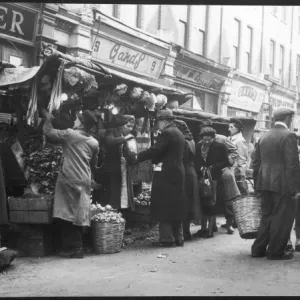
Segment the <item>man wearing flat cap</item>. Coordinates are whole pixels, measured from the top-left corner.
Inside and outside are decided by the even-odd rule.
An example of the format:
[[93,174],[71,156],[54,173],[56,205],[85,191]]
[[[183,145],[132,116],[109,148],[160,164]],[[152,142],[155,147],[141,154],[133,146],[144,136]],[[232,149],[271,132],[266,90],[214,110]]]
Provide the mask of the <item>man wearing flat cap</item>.
[[235,118],[231,118],[229,125],[230,139],[233,144],[237,147],[238,155],[234,164],[233,169],[237,184],[241,194],[243,195],[248,194],[248,188],[246,180],[246,172],[249,159],[249,152],[247,143],[242,134],[243,129],[243,125],[240,120]]
[[256,239],[252,247],[252,257],[260,257],[267,256],[268,259],[289,259],[293,258],[293,252],[286,249],[292,227],[294,221],[295,209],[295,200],[294,198],[299,191],[299,159],[297,145],[297,137],[295,133],[288,131],[294,115],[294,111],[288,108],[279,108],[274,111],[273,115],[275,123],[274,127],[260,138],[255,149],[255,155],[253,163],[253,176],[255,184],[255,190],[261,193],[262,201],[262,218]]
[[153,165],[161,164],[160,171],[154,172],[151,197],[151,216],[153,221],[159,221],[159,242],[153,244],[156,246],[170,247],[177,246],[184,246],[184,241],[182,223],[186,218],[185,193],[184,187],[185,179],[185,171],[183,163],[183,159],[185,146],[185,140],[184,136],[177,127],[174,122],[174,117],[171,110],[162,110],[157,112],[156,121],[156,128],[160,130],[161,134],[157,137],[157,142],[150,148],[138,154],[138,161],[152,160]]
[[45,135],[51,140],[62,144],[63,148],[63,156],[64,158],[62,167],[57,179],[54,198],[53,217],[59,220],[63,245],[63,251],[60,256],[68,258],[83,258],[83,243],[82,239],[83,231],[83,226],[90,226],[90,192],[92,173],[96,173],[98,170],[97,164],[98,160],[99,146],[98,141],[90,135],[92,127],[96,125],[97,120],[93,112],[86,110],[81,114],[78,114],[73,129],[59,130],[53,128],[50,114],[44,109],[41,111],[46,119],[43,129]]

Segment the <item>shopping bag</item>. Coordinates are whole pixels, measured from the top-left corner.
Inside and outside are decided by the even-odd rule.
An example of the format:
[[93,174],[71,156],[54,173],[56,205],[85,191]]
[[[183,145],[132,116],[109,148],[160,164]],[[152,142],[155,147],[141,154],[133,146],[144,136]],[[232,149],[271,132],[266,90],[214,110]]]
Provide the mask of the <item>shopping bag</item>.
[[211,173],[209,169],[204,168],[202,172],[202,176],[199,182],[199,185],[200,195],[202,198],[202,203],[206,206],[214,206],[216,203],[216,195],[217,181],[213,180],[212,179]]

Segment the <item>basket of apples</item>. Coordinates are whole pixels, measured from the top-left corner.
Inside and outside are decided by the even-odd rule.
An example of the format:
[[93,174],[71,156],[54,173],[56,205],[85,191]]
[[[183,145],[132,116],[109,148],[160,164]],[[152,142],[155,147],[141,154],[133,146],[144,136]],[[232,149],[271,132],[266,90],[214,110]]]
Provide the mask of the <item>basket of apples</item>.
[[[125,227],[125,220],[120,213],[109,205],[107,205],[104,207],[100,205],[96,206],[95,210],[95,206],[91,207],[91,213],[93,214],[91,223],[93,244],[95,253],[100,254],[107,254],[120,252],[123,240],[124,233]],[[93,212],[97,211],[97,213]]]

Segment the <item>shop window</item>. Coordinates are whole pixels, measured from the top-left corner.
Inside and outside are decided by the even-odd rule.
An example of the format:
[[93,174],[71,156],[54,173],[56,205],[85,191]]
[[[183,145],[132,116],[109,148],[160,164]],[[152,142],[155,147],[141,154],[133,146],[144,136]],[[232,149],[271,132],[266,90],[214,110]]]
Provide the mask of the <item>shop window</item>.
[[283,84],[284,74],[284,48],[281,44],[280,46],[280,50],[279,63],[279,76],[281,83],[282,84]]
[[233,68],[238,69],[239,67],[239,62],[240,44],[240,21],[236,19],[234,19],[233,36]]
[[246,42],[247,42],[246,46],[245,57],[245,64],[246,64],[245,68],[248,73],[251,73],[252,55],[252,49],[253,33],[253,29],[249,26],[247,26],[246,35]]
[[178,37],[178,44],[183,47],[186,47],[187,28],[187,23],[185,21],[181,20],[179,20],[179,24]]
[[17,56],[11,55],[9,57],[9,62],[15,66],[17,67],[22,65],[22,58]]
[[204,108],[205,112],[207,112],[217,114],[218,112],[218,95],[207,93],[205,93],[205,103]]
[[121,5],[120,6],[120,20],[126,24],[127,25],[133,27],[137,27],[137,5],[127,4],[123,4]]
[[270,40],[270,45],[269,62],[269,69],[270,75],[274,76],[274,67],[275,51],[275,42],[272,40]]
[[199,39],[198,43],[199,47],[198,54],[203,55],[204,55],[205,38],[205,32],[199,29],[198,34]]

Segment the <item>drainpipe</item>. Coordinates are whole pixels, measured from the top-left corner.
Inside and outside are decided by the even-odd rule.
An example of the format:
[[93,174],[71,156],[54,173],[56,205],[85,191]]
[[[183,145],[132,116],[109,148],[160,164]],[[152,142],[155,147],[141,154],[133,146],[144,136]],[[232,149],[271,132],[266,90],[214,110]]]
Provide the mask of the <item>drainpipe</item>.
[[[221,6],[221,10],[220,25],[220,35],[219,44],[220,42],[219,47],[219,63],[222,63],[221,58],[222,60],[222,48],[223,32],[223,6]],[[209,8],[208,11],[209,13]]]
[[262,16],[261,27],[262,25],[261,34],[261,43],[260,64],[260,73],[264,72],[263,71],[263,46],[264,30],[264,26],[265,8],[266,7],[262,6]]

